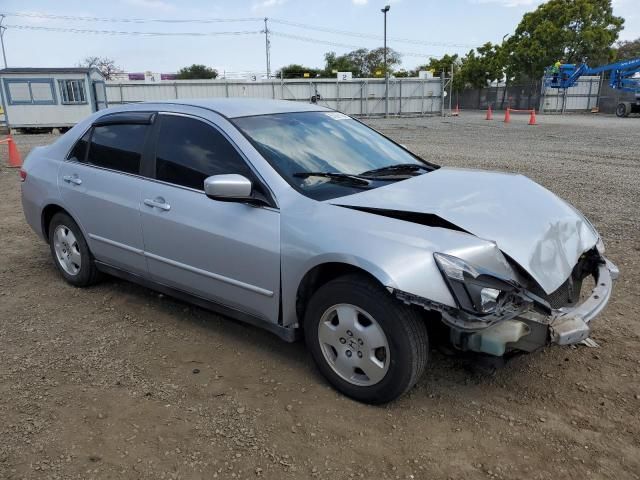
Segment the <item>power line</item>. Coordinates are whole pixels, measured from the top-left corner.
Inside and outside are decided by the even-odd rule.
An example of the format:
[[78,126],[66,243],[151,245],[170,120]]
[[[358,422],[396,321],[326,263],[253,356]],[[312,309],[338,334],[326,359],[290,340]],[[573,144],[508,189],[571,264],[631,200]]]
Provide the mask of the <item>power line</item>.
[[[383,40],[383,37],[378,35],[361,33],[324,27],[311,25],[307,24],[274,18],[269,18],[273,23],[313,30],[343,35],[348,36],[378,40]],[[467,48],[468,47],[472,48],[476,45],[450,43],[444,42],[432,42],[415,39],[388,36],[387,38],[396,42],[413,44],[418,45],[445,47]]]
[[[158,23],[181,24],[193,23],[200,24],[234,22],[261,22],[265,19],[258,17],[218,18],[188,19],[131,18],[82,16],[49,14],[45,13],[15,12],[6,12],[2,15],[30,18],[35,18],[72,21],[86,21],[120,23]],[[363,38],[383,41],[382,35],[369,34],[331,28],[274,18],[269,17],[269,20],[279,24],[298,28],[359,38]],[[388,38],[396,42],[417,45],[458,48],[474,48],[475,45],[444,42],[435,42],[399,37],[389,36]]]
[[169,36],[172,37],[184,36],[199,37],[215,36],[234,35],[245,35],[258,34],[263,33],[259,30],[253,31],[230,31],[208,32],[151,32],[129,31],[103,30],[81,29],[72,28],[52,27],[24,25],[6,25],[6,29],[31,30],[37,30],[59,32],[68,33],[114,35],[146,36],[153,37]]
[[[272,35],[295,40],[303,41],[311,43],[328,45],[337,47],[357,49],[366,48],[361,45],[346,44],[344,43],[328,41],[296,35],[288,34],[271,30],[270,29],[270,34]],[[397,52],[404,56],[416,57],[423,58],[431,58],[438,55],[432,54],[426,54],[411,52]]]
[[3,15],[8,16],[61,20],[104,22],[119,23],[205,23],[245,22],[256,21],[262,21],[261,17],[227,18],[182,19],[137,18],[126,18],[104,17],[60,15],[41,13],[19,12],[4,12]]

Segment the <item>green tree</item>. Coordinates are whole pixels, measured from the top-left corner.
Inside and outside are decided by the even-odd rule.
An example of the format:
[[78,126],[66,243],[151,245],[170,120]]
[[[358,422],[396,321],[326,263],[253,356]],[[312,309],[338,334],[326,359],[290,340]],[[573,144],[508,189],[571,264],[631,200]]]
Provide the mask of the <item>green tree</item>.
[[460,60],[457,54],[450,55],[446,54],[441,58],[431,57],[429,63],[419,66],[412,72],[417,76],[418,72],[422,70],[425,71],[432,71],[434,76],[439,77],[442,71],[444,70],[448,76],[450,72],[452,63],[454,65],[454,69],[460,66]]
[[[376,72],[380,72],[384,77],[384,47],[371,50],[364,48],[358,49],[339,56],[334,52],[329,52],[325,54],[325,70],[324,74],[327,76],[335,76],[334,71],[348,71],[352,72],[354,77],[372,77],[376,76]],[[401,55],[393,49],[387,47],[387,65],[389,73],[392,73],[395,67],[401,64]]]
[[218,74],[217,70],[200,64],[193,64],[192,66],[186,67],[181,68],[177,73],[176,78],[181,80],[194,79],[213,79],[217,78]]
[[458,78],[454,77],[454,86],[469,86],[475,88],[483,88],[493,81],[498,81],[502,79],[504,75],[504,61],[500,46],[487,42],[482,46],[470,51],[466,56],[462,58],[458,74]]
[[525,78],[536,79],[543,74],[544,68],[559,60],[565,63],[578,63],[586,59],[593,65],[605,63],[613,59],[612,45],[617,40],[619,33],[623,27],[624,19],[613,15],[611,0],[550,0],[540,5],[535,11],[524,15],[515,32],[505,43],[508,54],[507,63],[508,76],[520,80]]
[[305,78],[305,72],[309,78],[313,78],[317,77],[323,70],[308,67],[298,64],[291,64],[283,67],[275,73],[275,76],[279,78],[281,77],[286,79],[289,78]]
[[621,41],[617,43],[614,49],[615,53],[615,60],[628,60],[638,58],[640,58],[640,38],[632,41]]

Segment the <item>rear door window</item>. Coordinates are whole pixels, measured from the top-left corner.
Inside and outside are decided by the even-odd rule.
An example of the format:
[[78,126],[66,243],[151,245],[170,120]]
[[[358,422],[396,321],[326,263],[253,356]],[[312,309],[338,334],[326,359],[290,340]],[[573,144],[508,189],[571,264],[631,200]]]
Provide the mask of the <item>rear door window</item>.
[[203,191],[204,181],[208,176],[223,174],[239,174],[251,179],[253,176],[251,170],[232,144],[217,130],[203,122],[192,118],[170,115],[161,115],[156,151],[156,178],[163,181]]
[[72,161],[81,162],[85,162],[91,131],[89,130],[77,141],[73,148],[70,152],[67,158]]
[[89,164],[126,173],[136,174],[140,173],[140,164],[146,136],[149,126],[140,124],[112,124],[93,127],[87,160]]

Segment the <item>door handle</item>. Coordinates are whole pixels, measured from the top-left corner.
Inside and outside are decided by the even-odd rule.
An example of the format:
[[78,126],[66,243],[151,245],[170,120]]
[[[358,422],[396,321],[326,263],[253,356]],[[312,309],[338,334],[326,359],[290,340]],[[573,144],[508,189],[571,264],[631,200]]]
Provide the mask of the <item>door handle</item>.
[[70,183],[76,185],[80,185],[82,184],[82,180],[75,174],[73,175],[67,175],[63,176],[63,180],[67,183]]
[[144,204],[150,207],[154,208],[158,208],[164,211],[169,211],[171,207],[168,203],[166,203],[164,199],[160,197],[155,198],[157,199],[146,199],[144,200]]

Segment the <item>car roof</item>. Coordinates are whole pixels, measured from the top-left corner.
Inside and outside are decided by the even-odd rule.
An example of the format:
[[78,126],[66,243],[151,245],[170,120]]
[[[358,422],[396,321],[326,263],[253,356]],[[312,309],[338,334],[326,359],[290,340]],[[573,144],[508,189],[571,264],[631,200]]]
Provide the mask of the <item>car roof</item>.
[[165,102],[153,102],[156,103],[165,103],[199,107],[208,109],[229,118],[271,114],[300,112],[321,111],[331,111],[330,109],[314,104],[303,102],[287,100],[277,100],[257,98],[214,98],[212,99],[178,99]]

